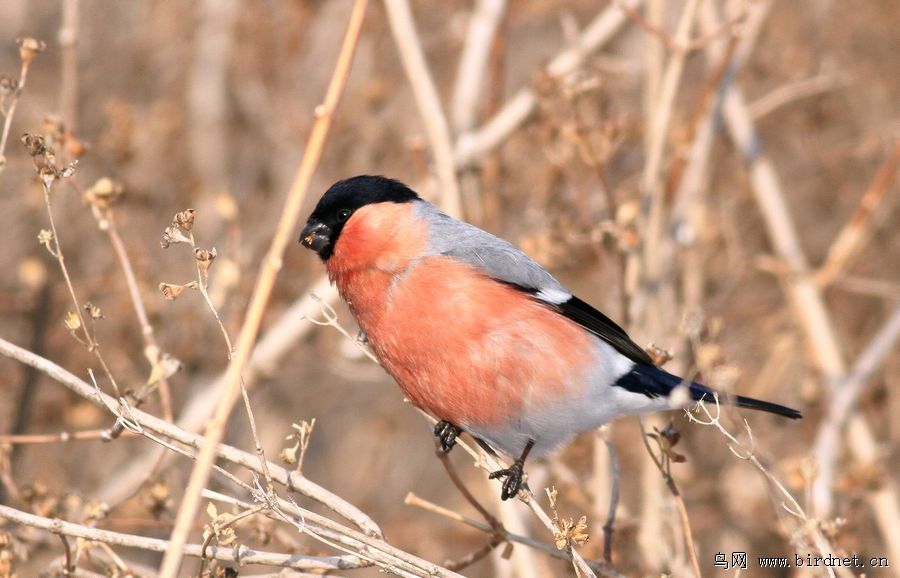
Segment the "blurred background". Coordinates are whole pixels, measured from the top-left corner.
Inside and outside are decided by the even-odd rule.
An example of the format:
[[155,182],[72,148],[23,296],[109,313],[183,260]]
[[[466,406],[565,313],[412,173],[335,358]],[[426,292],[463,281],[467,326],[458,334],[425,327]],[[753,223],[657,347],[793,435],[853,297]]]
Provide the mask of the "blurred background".
[[[829,416],[832,389],[900,303],[900,230],[896,214],[900,86],[896,55],[900,40],[900,4],[890,0],[859,2],[701,2],[688,38],[676,37],[681,19],[694,2],[500,1],[412,2],[416,28],[456,146],[460,205],[465,219],[520,245],[579,295],[625,325],[637,342],[671,354],[667,369],[698,375],[712,385],[802,409],[799,423],[747,412],[758,458],[813,517],[818,461],[814,447]],[[208,291],[232,337],[237,336],[253,284],[335,63],[353,1],[190,2],[8,1],[0,2],[0,74],[18,80],[22,63],[16,38],[33,36],[47,46],[33,61],[13,114],[0,180],[0,263],[0,336],[52,360],[83,378],[96,361],[63,324],[72,303],[56,262],[37,239],[48,224],[43,194],[21,134],[56,134],[60,161],[79,160],[75,174],[54,189],[52,212],[78,299],[101,309],[94,334],[119,385],[141,391],[151,372],[119,261],[84,192],[104,176],[122,184],[113,212],[159,347],[182,364],[168,379],[176,420],[228,364],[220,329],[195,290],[166,301],[157,285],[187,283],[197,276],[188,246],[159,247],[163,232],[178,211],[196,209],[194,237],[200,247],[217,249]],[[307,324],[255,380],[251,396],[263,444],[274,460],[296,422],[315,420],[303,473],[373,516],[392,544],[436,562],[462,557],[486,542],[484,533],[404,503],[408,491],[475,518],[435,458],[429,424],[406,403],[390,378],[337,330]],[[99,430],[111,426],[109,414],[23,365],[0,357],[3,503],[80,522],[92,500],[117,502],[96,526],[160,538],[168,536],[191,464],[175,457],[134,485],[127,467],[152,449],[142,438],[19,444],[11,436]],[[449,198],[436,176],[433,150],[392,34],[384,3],[371,2],[354,64],[303,213],[333,181],[357,174],[383,174],[403,180],[437,202]],[[659,429],[671,421],[682,437],[675,450],[686,460],[671,467],[688,512],[701,568],[712,576],[715,553],[741,551],[754,557],[807,555],[792,541],[798,522],[780,506],[783,500],[751,464],[733,455],[723,435],[676,412],[647,423]],[[896,520],[900,416],[900,354],[890,346],[861,390],[855,424],[869,437],[838,436],[831,507],[813,520],[840,553],[864,557],[900,555],[900,518]],[[691,575],[677,507],[641,442],[637,420],[628,418],[607,429],[621,462],[621,497],[612,554],[616,567],[627,576]],[[588,517],[590,541],[579,550],[589,559],[603,559],[602,533],[609,502],[608,451],[599,435],[588,433],[547,462],[530,466],[532,489],[558,488],[560,517]],[[291,243],[263,325],[264,335],[324,274],[318,258]],[[521,504],[499,504],[499,487],[457,450],[453,460],[472,489],[511,529],[553,542]],[[462,572],[474,576],[574,576],[571,566],[519,545],[509,561],[493,555]],[[62,553],[58,541],[25,532],[6,551],[18,576],[35,576]],[[517,93],[530,97],[528,114],[494,146],[461,154]],[[623,21],[598,49],[576,49],[596,17],[619,10]],[[478,23],[494,26],[474,74],[460,63]],[[236,408],[225,441],[252,451],[245,415]],[[237,534],[248,545],[271,539],[270,522],[249,521]],[[292,538],[268,542],[269,550],[323,553],[324,546]],[[546,66],[566,49],[584,62],[564,70]],[[731,138],[739,118],[753,122],[756,141]],[[775,172],[775,199],[758,171],[760,158]],[[346,309],[335,301],[338,320],[352,336],[358,331]],[[157,556],[123,549],[124,559],[154,566]],[[728,430],[747,441],[741,417],[729,411]],[[720,97],[734,87],[743,101],[730,109]],[[867,568],[866,575],[895,575],[899,557],[889,569]],[[786,249],[780,214],[798,243]],[[142,408],[160,415],[160,401],[153,393]],[[793,567],[758,575],[811,575]]]

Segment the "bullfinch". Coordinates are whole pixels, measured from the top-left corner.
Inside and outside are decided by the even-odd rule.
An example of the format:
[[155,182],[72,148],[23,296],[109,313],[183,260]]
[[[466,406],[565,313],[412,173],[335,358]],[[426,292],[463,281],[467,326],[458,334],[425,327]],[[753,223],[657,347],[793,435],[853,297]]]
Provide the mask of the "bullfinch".
[[[611,319],[571,293],[535,261],[507,241],[447,215],[399,181],[379,176],[358,176],[334,183],[321,198],[301,233],[299,242],[317,253],[385,370],[396,380],[409,400],[441,419],[434,431],[444,452],[451,449],[462,430],[472,435],[486,450],[497,450],[514,459],[513,466],[490,475],[503,480],[501,499],[513,498],[522,486],[525,458],[546,454],[577,435],[623,415],[674,409],[670,394],[683,383],[691,400],[712,399],[715,390],[664,371]],[[748,397],[732,396],[724,399],[738,406],[798,419],[802,415],[794,409]]]

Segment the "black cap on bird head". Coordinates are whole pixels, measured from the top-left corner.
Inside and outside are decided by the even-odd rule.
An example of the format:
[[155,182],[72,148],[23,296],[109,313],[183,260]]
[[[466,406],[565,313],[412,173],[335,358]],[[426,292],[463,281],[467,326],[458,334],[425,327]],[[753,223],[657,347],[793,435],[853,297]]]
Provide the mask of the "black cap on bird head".
[[344,225],[359,208],[370,204],[388,202],[401,203],[410,202],[420,198],[415,192],[399,181],[381,176],[362,175],[339,181],[331,186],[320,199],[300,235],[300,244],[316,252],[323,261],[327,261],[331,256]]

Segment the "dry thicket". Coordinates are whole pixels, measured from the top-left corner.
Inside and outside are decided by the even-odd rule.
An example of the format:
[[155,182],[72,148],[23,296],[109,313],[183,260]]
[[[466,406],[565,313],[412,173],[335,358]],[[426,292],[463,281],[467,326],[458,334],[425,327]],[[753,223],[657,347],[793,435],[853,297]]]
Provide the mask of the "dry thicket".
[[[8,0],[0,3],[0,221],[5,233],[0,298],[0,576],[373,576],[382,571],[403,576],[718,575],[717,554],[747,553],[748,575],[889,576],[900,566],[899,423],[900,247],[895,176],[900,158],[900,79],[896,66],[900,6],[895,2],[775,2],[764,0],[451,1],[133,2]],[[800,423],[713,406],[610,425],[527,470],[533,492],[505,504],[485,473],[499,466],[468,443],[442,463],[435,459],[430,420],[406,404],[366,350],[316,259],[295,244],[299,222],[330,182],[364,172],[402,178],[449,211],[518,243],[579,294],[620,320],[666,367],[726,389],[799,407],[806,416]],[[795,567],[826,556],[857,557],[866,567]],[[792,568],[759,569],[759,557],[786,557]],[[487,510],[478,512],[447,474],[456,475]]]

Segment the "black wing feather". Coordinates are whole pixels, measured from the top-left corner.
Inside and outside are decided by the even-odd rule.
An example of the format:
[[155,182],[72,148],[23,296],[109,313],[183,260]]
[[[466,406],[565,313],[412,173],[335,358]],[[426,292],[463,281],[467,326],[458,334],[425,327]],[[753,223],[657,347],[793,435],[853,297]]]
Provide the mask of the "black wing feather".
[[524,286],[494,277],[498,281],[530,295],[531,297],[562,315],[574,321],[591,333],[606,342],[622,354],[637,363],[655,366],[655,364],[643,348],[636,344],[621,327],[600,311],[573,295],[566,301],[558,304],[542,299],[539,295],[540,289]]
[[574,321],[613,347],[619,352],[635,362],[654,366],[653,362],[645,350],[635,343],[621,327],[605,315],[587,303],[572,295],[570,299],[560,304],[552,304],[553,308],[566,317]]

